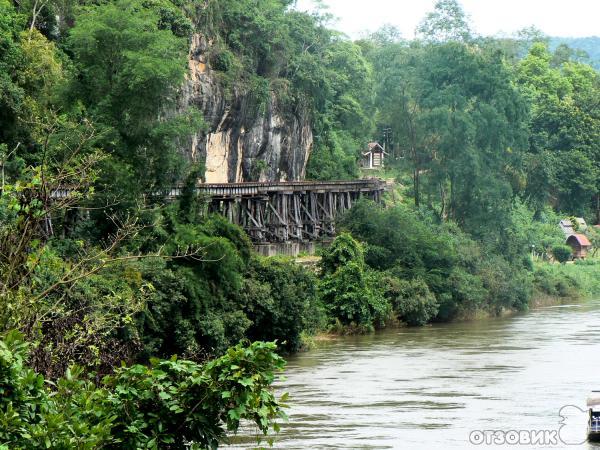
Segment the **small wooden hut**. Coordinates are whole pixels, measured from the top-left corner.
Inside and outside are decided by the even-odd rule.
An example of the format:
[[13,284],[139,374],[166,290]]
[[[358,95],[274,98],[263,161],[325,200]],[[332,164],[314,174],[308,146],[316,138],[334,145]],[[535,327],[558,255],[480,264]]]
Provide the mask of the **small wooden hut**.
[[567,244],[572,248],[573,254],[573,259],[585,259],[588,253],[592,246],[589,240],[585,235],[581,234],[573,234],[567,238]]
[[380,144],[376,142],[368,143],[368,148],[366,152],[362,153],[363,159],[362,163],[362,167],[366,169],[379,169],[383,168],[384,164],[384,159],[387,154],[384,149]]

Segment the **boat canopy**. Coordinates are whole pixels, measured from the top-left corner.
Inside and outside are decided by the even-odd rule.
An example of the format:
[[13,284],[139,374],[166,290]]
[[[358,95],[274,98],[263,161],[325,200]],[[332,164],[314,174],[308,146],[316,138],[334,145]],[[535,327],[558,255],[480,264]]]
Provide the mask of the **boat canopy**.
[[587,400],[587,406],[594,409],[600,409],[600,392],[593,391],[590,395]]

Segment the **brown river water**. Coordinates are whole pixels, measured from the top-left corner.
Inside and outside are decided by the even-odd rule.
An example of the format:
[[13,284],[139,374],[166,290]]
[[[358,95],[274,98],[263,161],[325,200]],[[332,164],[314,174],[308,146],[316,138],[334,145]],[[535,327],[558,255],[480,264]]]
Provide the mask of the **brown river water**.
[[[274,445],[276,449],[387,449],[599,448],[584,442],[586,435],[586,421],[585,403],[590,390],[600,390],[600,300],[577,304],[537,309],[525,314],[507,318],[413,328],[392,329],[366,336],[342,337],[320,343],[313,350],[289,358],[284,380],[277,383],[278,393],[288,392],[290,396],[289,423],[283,425]],[[256,448],[255,441],[247,437],[238,440],[237,448]],[[565,423],[562,430],[559,413],[562,408]],[[491,431],[500,431],[502,437],[491,435]]]

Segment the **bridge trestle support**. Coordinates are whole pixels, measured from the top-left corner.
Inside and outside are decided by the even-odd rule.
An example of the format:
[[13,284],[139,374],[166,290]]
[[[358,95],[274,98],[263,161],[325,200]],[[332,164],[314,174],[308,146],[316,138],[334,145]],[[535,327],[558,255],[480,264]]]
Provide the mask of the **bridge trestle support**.
[[223,215],[231,222],[244,228],[254,242],[259,243],[311,242],[334,237],[336,232],[335,223],[339,215],[350,209],[359,198],[366,197],[379,202],[384,190],[384,184],[379,180],[362,180],[350,182],[302,182],[280,183],[247,183],[216,185],[199,185],[198,190],[209,199],[209,211]]

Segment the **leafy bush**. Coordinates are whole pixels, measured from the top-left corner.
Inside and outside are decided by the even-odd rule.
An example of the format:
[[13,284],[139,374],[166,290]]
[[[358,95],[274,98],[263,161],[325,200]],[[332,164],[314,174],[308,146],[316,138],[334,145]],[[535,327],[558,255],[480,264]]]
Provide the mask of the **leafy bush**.
[[534,251],[545,258],[549,255],[553,246],[564,244],[564,234],[558,226],[561,217],[552,211],[551,208],[546,208],[541,211],[535,212],[530,209],[525,203],[517,200],[514,204],[511,213],[510,233],[507,237],[513,242],[509,245],[517,246],[513,252],[523,254],[524,251]]
[[532,289],[532,278],[530,272],[522,269],[518,266],[513,266],[505,259],[499,256],[490,256],[480,263],[476,274],[481,278],[483,285],[487,292],[487,303],[491,311],[495,313],[500,313],[504,308],[509,309],[526,310],[528,307]]
[[461,231],[454,229],[450,231],[432,222],[428,218],[422,217],[418,213],[403,205],[398,205],[388,208],[384,208],[374,202],[364,199],[355,204],[351,210],[342,218],[340,226],[362,242],[366,242],[366,250],[365,261],[370,267],[379,270],[402,267],[408,277],[417,276],[431,271],[448,274],[459,257],[454,241]]
[[461,267],[456,267],[451,272],[446,283],[443,284],[443,290],[438,297],[440,301],[440,307],[438,319],[444,321],[451,320],[461,313],[471,312],[484,307],[488,292],[485,289],[482,279],[478,276]]
[[81,369],[76,367],[69,370],[55,384],[55,391],[50,390],[43,378],[25,365],[28,347],[19,334],[12,331],[0,343],[0,445],[16,449],[75,448],[89,449],[100,448],[129,449],[148,448],[193,448],[215,448],[226,439],[226,432],[238,430],[241,420],[251,420],[265,436],[278,418],[285,418],[285,414],[270,389],[277,372],[283,369],[285,361],[275,353],[276,344],[256,342],[248,346],[239,345],[228,350],[223,357],[202,365],[188,361],[168,360],[152,360],[150,366],[136,365],[117,369],[113,375],[104,377],[99,387],[85,378]]
[[321,297],[331,317],[337,319],[344,325],[357,325],[366,329],[372,329],[374,325],[383,323],[387,315],[388,305],[385,299],[378,290],[374,289],[368,284],[364,270],[357,262],[350,262],[333,273],[325,276],[320,285]]
[[460,312],[481,306],[485,302],[486,293],[480,280],[474,273],[481,258],[481,251],[477,243],[470,239],[455,226],[434,224],[430,218],[425,217],[403,205],[397,205],[390,208],[384,208],[369,201],[362,200],[353,207],[342,220],[342,226],[358,238],[366,242],[367,250],[365,260],[369,266],[376,270],[386,270],[390,276],[403,280],[417,279],[425,282],[429,289],[437,298],[439,309],[435,318],[439,320],[450,320]]
[[559,270],[554,269],[556,266],[546,266],[537,269],[534,273],[534,286],[540,291],[551,296],[557,296],[565,298],[570,297],[575,298],[579,297],[579,290],[580,286],[576,279],[569,275]]
[[556,245],[552,247],[552,253],[556,260],[560,262],[560,263],[564,263],[570,260],[572,256],[572,250],[570,246],[566,245]]
[[343,325],[356,325],[370,330],[377,325],[382,325],[389,314],[390,307],[377,283],[376,275],[366,270],[364,260],[364,251],[361,245],[348,234],[343,233],[334,240],[330,247],[324,251],[322,260],[323,276],[320,286],[320,293],[322,301],[329,312],[330,317],[336,319]]
[[571,265],[561,264],[540,264],[534,274],[534,284],[536,289],[541,292],[548,295],[575,298],[586,296],[597,298],[600,294],[600,265],[575,264]]
[[436,297],[429,289],[427,285],[424,281],[419,279],[411,280],[400,280],[393,278],[387,278],[387,282],[386,297],[390,298],[393,311],[397,314],[398,318],[409,325],[416,326],[422,326],[429,322],[436,317],[439,307]]
[[202,247],[202,257],[192,257],[166,262],[157,260],[145,261],[136,264],[143,282],[151,286],[147,293],[146,308],[136,316],[139,333],[144,343],[143,357],[176,354],[195,359],[222,354],[226,348],[245,338],[260,340],[277,340],[286,351],[296,351],[301,347],[301,331],[316,331],[324,323],[323,312],[317,297],[315,276],[303,267],[283,258],[260,258],[253,253],[251,242],[241,228],[216,215],[189,220],[190,215],[185,212],[179,215],[167,210],[163,233],[154,229],[152,236],[161,235],[168,236],[167,247],[174,254],[179,248]]
[[331,274],[341,267],[351,262],[356,262],[364,266],[364,254],[365,254],[363,246],[348,233],[340,233],[334,240],[331,245],[322,252],[321,267],[323,274]]
[[299,350],[302,344],[301,335],[303,331],[315,332],[322,327],[324,321],[322,309],[317,296],[316,277],[306,269],[290,260],[282,258],[264,258],[256,256],[252,259],[240,296],[241,304],[243,304],[245,313],[252,322],[246,335],[253,340],[277,340],[284,349],[293,352]]
[[575,265],[582,266],[591,266],[600,265],[600,260],[596,259],[579,259],[575,261]]
[[252,323],[242,310],[243,306],[236,300],[242,288],[252,251],[250,240],[241,228],[230,223],[221,216],[211,215],[200,221],[198,217],[192,222],[187,211],[180,214],[168,207],[163,213],[160,224],[145,238],[152,244],[165,240],[164,249],[171,254],[177,254],[183,249],[200,249],[200,255],[177,259],[167,262],[158,260],[140,261],[135,268],[140,274],[143,283],[150,287],[146,293],[146,307],[135,318],[144,345],[143,357],[177,354],[196,359],[220,354],[246,336],[246,332]]
[[227,49],[222,49],[222,50],[211,55],[210,61],[213,69],[218,71],[227,72],[234,66],[235,62],[235,56],[232,52]]
[[107,403],[107,412],[117,417],[111,432],[116,442],[121,442],[118,447],[132,449],[170,446],[183,449],[187,443],[194,443],[202,448],[215,448],[226,438],[226,431],[236,431],[242,419],[252,420],[266,436],[273,419],[285,417],[269,388],[274,380],[274,371],[283,369],[284,361],[275,352],[276,344],[255,342],[248,347],[240,345],[228,350],[224,356],[201,366],[193,362],[172,360],[168,361],[152,360],[150,367],[138,365],[117,370],[114,375],[103,380],[103,386],[108,390]]
[[[528,255],[530,242],[535,242],[541,251],[547,243],[556,240],[556,224],[552,222],[554,216],[548,217],[544,223],[534,222],[532,213],[522,204],[517,202],[514,207],[512,223],[506,231],[507,235],[503,237],[490,234],[481,242],[475,240],[451,222],[441,223],[424,212],[400,205],[384,208],[369,201],[361,200],[342,219],[342,226],[356,237],[366,243],[365,262],[374,269],[385,271],[389,277],[409,281],[416,280],[425,284],[437,300],[438,307],[434,316],[428,317],[429,321],[448,321],[460,315],[466,315],[478,309],[484,309],[495,314],[507,308],[522,310],[527,309],[532,292],[532,262]],[[511,246],[501,252],[497,250],[507,238]]]

